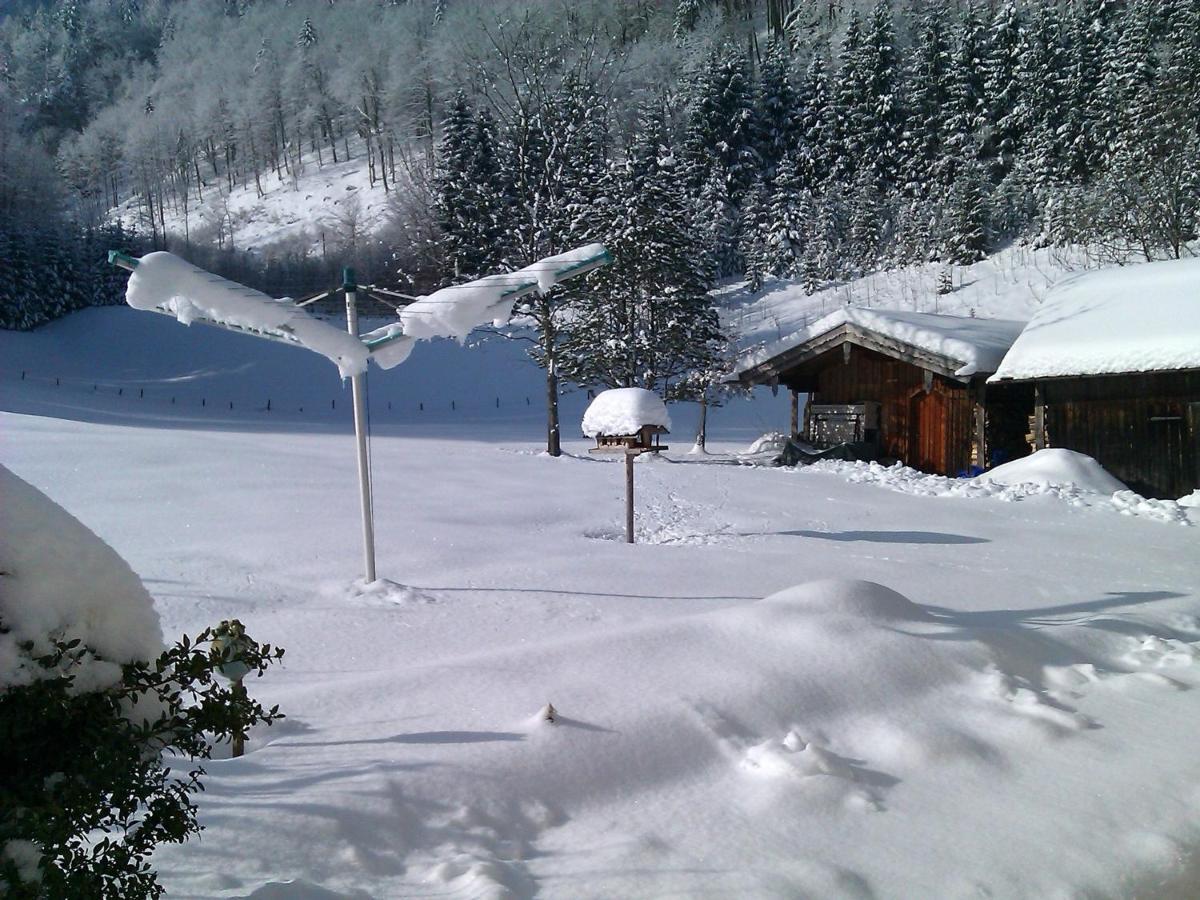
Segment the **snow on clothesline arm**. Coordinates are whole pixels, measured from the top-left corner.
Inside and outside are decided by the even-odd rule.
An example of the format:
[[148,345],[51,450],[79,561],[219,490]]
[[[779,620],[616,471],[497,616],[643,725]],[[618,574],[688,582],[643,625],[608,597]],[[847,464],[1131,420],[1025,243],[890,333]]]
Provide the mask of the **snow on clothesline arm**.
[[132,271],[125,297],[130,307],[172,315],[185,324],[197,321],[302,345],[331,359],[345,378],[363,372],[370,358],[387,370],[406,360],[416,340],[438,337],[465,338],[476,326],[508,318],[517,299],[535,291],[546,292],[559,283],[608,263],[612,259],[603,245],[596,243],[543,259],[515,272],[498,274],[443,289],[419,299],[399,312],[399,321],[357,337],[309,315],[290,300],[276,300],[263,293],[219,277],[164,251],[150,253],[136,260],[114,252],[109,261]]
[[546,292],[562,281],[584,273],[607,263],[611,260],[603,245],[595,243],[571,251],[542,259],[518,271],[493,275],[462,284],[449,286],[419,299],[399,312],[404,334],[417,339],[437,337],[465,338],[474,328],[489,322],[507,320],[517,299],[535,291]]
[[369,351],[363,343],[349,333],[309,315],[289,300],[279,300],[201,269],[168,252],[158,250],[141,257],[132,268],[126,292],[127,304],[133,308],[170,314],[186,325],[198,321],[298,344],[327,357],[337,365],[343,378],[365,371]]

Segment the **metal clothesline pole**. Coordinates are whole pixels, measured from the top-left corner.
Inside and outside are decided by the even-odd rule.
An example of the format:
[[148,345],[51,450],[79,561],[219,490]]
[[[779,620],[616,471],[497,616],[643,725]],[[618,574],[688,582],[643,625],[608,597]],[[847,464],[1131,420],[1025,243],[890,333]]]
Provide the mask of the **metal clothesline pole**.
[[[365,372],[351,376],[364,551],[364,576],[368,583],[377,580],[370,464],[367,440],[366,383]],[[388,369],[394,364],[382,363],[383,351],[399,342],[413,339],[402,330],[390,328],[360,336],[358,332],[357,295],[359,290],[353,269],[344,268],[342,289],[346,293],[347,331],[364,345],[369,356]],[[305,346],[286,323],[273,329],[262,329],[243,327],[203,316],[194,316],[195,322],[296,346]],[[578,276],[611,262],[611,255],[601,246],[597,245],[596,252],[587,258],[569,261],[553,272],[557,282]],[[530,275],[525,275],[500,297],[500,303],[509,305],[518,298],[543,289],[538,279]],[[108,262],[131,273],[138,268],[141,260],[119,251],[109,250]],[[368,285],[362,288],[369,295],[374,292],[400,297],[407,300],[422,299]],[[331,291],[306,298],[295,307],[302,308],[335,292]],[[175,311],[158,305],[148,311],[177,318]],[[233,285],[236,289],[251,290],[239,285]]]
[[[356,442],[357,446],[357,463],[360,493],[364,560],[364,576],[367,583],[375,582],[376,575],[374,529],[369,463],[367,449],[365,394],[365,371],[351,377]],[[347,329],[352,336],[358,338],[358,321],[356,304],[357,288],[353,268],[343,268],[343,287],[346,299]]]

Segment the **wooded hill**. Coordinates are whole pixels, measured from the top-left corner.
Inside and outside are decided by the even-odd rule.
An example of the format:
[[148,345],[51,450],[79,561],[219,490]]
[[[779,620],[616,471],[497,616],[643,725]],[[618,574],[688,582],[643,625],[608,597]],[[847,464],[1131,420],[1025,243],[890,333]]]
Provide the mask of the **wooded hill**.
[[[1196,232],[1200,138],[1200,4],[1194,0],[1093,0],[962,3],[799,4],[780,0],[704,0],[502,4],[447,0],[225,0],[59,0],[9,15],[1,25],[0,211],[18,222],[25,197],[50,198],[82,223],[99,222],[111,206],[135,194],[146,242],[161,247],[169,209],[177,217],[205,196],[304,174],[350,155],[395,198],[386,243],[389,277],[424,288],[554,252],[573,240],[618,242],[624,259],[655,258],[651,205],[631,191],[672,200],[663,220],[681,229],[661,272],[611,270],[610,277],[701,285],[728,275],[796,277],[811,287],[881,267],[918,260],[971,261],[1015,239],[1089,244],[1116,258],[1179,255]],[[188,233],[193,255],[218,240],[219,222]],[[682,257],[698,265],[683,275]]]

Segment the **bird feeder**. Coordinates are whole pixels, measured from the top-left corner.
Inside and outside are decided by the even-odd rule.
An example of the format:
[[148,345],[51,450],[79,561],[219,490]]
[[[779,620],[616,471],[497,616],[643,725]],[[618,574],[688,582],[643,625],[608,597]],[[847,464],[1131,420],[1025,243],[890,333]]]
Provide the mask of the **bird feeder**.
[[641,388],[619,388],[601,392],[592,402],[585,413],[582,425],[583,434],[596,440],[596,446],[588,451],[593,454],[623,454],[625,458],[626,490],[626,543],[634,543],[634,459],[646,452],[656,453],[669,448],[661,443],[661,435],[669,433],[670,419],[663,401],[652,392]]

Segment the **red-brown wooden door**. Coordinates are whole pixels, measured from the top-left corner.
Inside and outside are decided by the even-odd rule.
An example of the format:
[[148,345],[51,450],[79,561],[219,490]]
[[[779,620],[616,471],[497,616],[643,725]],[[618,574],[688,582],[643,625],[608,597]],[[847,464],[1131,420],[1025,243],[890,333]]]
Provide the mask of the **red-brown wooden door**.
[[909,411],[909,458],[907,464],[923,471],[940,474],[948,474],[949,466],[947,432],[947,399],[941,391],[926,392],[922,391],[911,397]]

